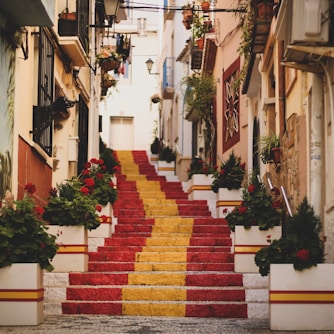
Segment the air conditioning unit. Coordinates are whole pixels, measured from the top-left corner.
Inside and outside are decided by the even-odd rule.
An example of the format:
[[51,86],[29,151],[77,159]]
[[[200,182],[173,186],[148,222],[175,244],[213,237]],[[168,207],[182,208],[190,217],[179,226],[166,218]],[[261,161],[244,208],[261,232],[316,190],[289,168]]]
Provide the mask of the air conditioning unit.
[[303,44],[305,45],[328,44],[329,40],[329,0],[287,0],[291,2],[291,25],[290,44]]

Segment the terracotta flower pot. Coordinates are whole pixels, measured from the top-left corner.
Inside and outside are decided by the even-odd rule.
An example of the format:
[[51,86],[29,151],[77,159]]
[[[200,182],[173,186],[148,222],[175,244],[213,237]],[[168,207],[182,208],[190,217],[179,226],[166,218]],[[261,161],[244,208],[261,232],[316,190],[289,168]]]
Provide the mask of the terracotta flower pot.
[[208,12],[210,8],[210,2],[208,1],[204,1],[201,3],[201,7],[203,11],[204,12]]

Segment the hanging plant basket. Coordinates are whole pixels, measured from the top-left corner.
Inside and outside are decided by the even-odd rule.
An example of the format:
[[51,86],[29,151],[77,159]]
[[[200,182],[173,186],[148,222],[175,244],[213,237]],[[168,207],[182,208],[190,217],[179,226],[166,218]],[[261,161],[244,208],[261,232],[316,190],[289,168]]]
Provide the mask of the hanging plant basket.
[[102,61],[100,61],[100,64],[102,70],[106,72],[113,70],[115,70],[120,64],[120,62],[116,60],[112,59],[106,59]]

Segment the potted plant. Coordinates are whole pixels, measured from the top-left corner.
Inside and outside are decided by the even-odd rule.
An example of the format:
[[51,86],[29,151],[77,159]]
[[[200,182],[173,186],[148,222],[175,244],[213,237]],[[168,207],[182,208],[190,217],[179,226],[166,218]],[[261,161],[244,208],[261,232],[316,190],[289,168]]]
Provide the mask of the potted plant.
[[77,21],[76,12],[69,12],[67,7],[58,16],[58,32],[59,36],[75,36],[77,33]]
[[[51,261],[56,254],[57,248],[54,236],[48,233],[48,227],[46,223],[42,218],[43,208],[36,205],[33,197],[36,190],[36,186],[29,182],[25,187],[25,194],[22,200],[14,200],[13,196],[8,190],[0,208],[0,291],[2,291],[5,297],[0,299],[0,325],[37,325],[43,321],[43,301],[44,297],[43,288],[43,269],[50,271],[54,269]],[[29,297],[30,301],[26,301]]]
[[56,272],[60,272],[79,271],[83,272],[88,270],[88,230],[96,229],[100,224],[100,220],[96,210],[101,210],[96,200],[89,196],[85,189],[78,191],[77,186],[78,180],[74,179],[69,181],[58,184],[56,188],[51,189],[47,204],[44,208],[43,218],[50,224],[49,229],[51,234],[57,237],[56,241],[59,247],[57,253],[52,262]]
[[154,155],[158,155],[160,151],[160,141],[158,137],[155,137],[152,143],[151,144],[150,149],[152,154]]
[[229,190],[240,189],[245,175],[245,163],[241,163],[241,157],[234,154],[234,151],[232,151],[227,161],[221,164],[219,172],[217,169],[214,173],[214,180],[212,184],[212,189],[216,194],[220,188],[226,188]]
[[201,8],[203,11],[204,12],[208,12],[210,8],[210,1],[205,0],[201,2]]
[[234,233],[235,272],[258,272],[254,259],[256,252],[261,248],[267,246],[267,239],[269,234],[274,239],[278,239],[281,235],[282,204],[279,198],[279,190],[277,189],[271,194],[268,193],[263,183],[259,179],[257,173],[253,172],[248,187],[243,189],[242,201],[240,205],[236,206],[232,211],[227,213],[226,217],[229,227]]
[[183,11],[182,9],[183,20],[182,22],[185,27],[187,30],[191,29],[191,26],[193,22],[193,9],[192,7],[189,3],[183,6],[182,7]]
[[175,168],[176,152],[171,148],[168,146],[164,146],[159,153],[158,168],[158,174],[163,176],[174,175],[175,173]]
[[193,38],[199,49],[203,49],[204,45],[204,41],[205,35],[209,30],[209,29],[208,25],[204,23],[204,19],[203,16],[199,16],[197,13],[193,18],[193,23],[192,27],[193,31],[192,30],[193,36]]
[[[269,299],[270,307],[270,323],[271,329],[286,330],[322,330],[334,329],[333,306],[332,292],[334,291],[334,283],[333,279],[334,265],[322,263],[324,259],[324,242],[320,235],[322,226],[320,217],[316,215],[312,207],[305,197],[297,208],[296,214],[289,218],[284,226],[282,237],[277,240],[269,240],[269,245],[256,253],[255,261],[261,275],[265,276],[269,275],[270,289]],[[293,318],[289,314],[293,314]]]
[[241,163],[241,157],[235,155],[233,150],[227,161],[222,163],[219,171],[215,169],[213,176],[213,181],[211,187],[214,192],[217,193],[217,200],[216,205],[218,218],[226,217],[226,214],[230,208],[241,204],[242,198],[242,190],[241,186],[244,179],[245,173],[245,163]]
[[201,157],[197,156],[193,158],[187,171],[188,179],[188,189],[189,199],[193,200],[197,199],[201,199],[214,200],[215,195],[212,190],[211,186],[213,179],[214,172],[216,167],[211,166],[207,163],[201,158]]
[[151,103],[157,104],[157,103],[161,102],[161,98],[159,94],[155,94],[151,96]]
[[107,71],[115,70],[120,64],[123,60],[123,56],[115,52],[112,46],[108,45],[104,46],[102,46],[100,52],[96,57],[98,64],[100,65],[104,72],[109,72]]
[[112,87],[116,87],[118,82],[112,75],[107,72],[104,72],[102,76],[102,80],[101,85],[104,87],[108,88]]
[[260,157],[263,163],[265,164],[269,164],[273,163],[278,164],[280,161],[280,141],[279,137],[277,137],[275,133],[272,133],[272,134],[268,136],[264,136],[260,137],[259,141]]

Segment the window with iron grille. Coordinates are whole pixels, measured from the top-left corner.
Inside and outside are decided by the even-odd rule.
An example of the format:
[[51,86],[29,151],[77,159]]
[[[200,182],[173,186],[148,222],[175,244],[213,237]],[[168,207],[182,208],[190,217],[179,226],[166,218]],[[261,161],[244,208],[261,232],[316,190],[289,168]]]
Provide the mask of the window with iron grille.
[[54,96],[54,49],[49,38],[43,28],[40,28],[39,37],[39,51],[38,74],[38,105],[33,107],[33,141],[36,142],[50,157],[52,154],[52,137],[53,133],[51,113],[51,106]]

